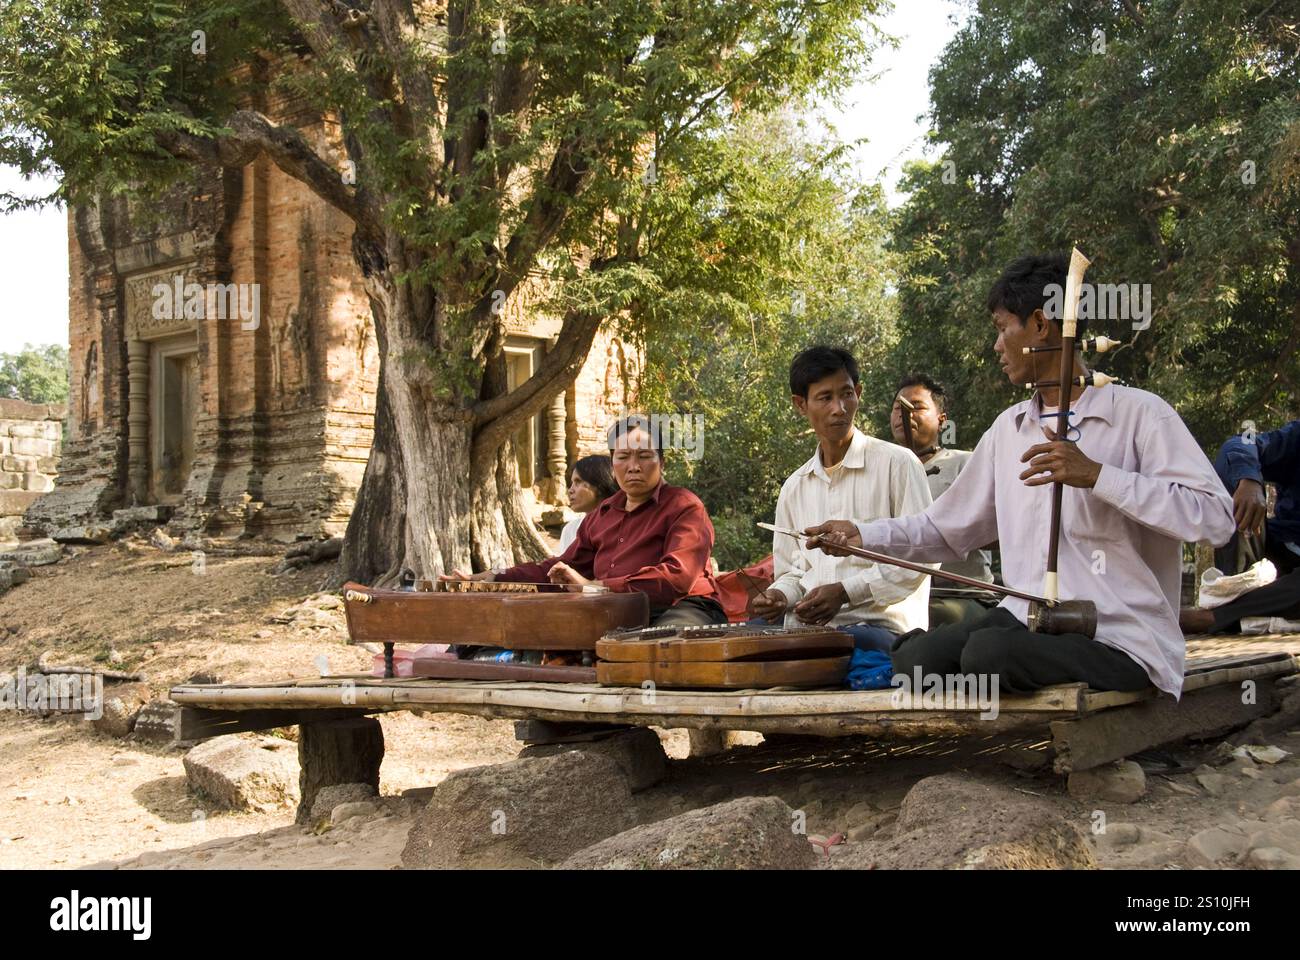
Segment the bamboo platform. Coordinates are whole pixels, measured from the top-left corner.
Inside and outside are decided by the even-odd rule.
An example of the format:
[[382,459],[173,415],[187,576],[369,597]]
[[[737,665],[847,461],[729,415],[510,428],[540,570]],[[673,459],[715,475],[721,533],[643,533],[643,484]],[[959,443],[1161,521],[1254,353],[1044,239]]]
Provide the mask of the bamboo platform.
[[[1229,731],[1275,710],[1274,680],[1300,671],[1295,655],[1282,651],[1188,660],[1182,700],[1178,702],[1151,689],[1135,693],[1097,692],[1081,684],[1058,685],[1024,696],[999,695],[995,717],[974,704],[958,707],[899,702],[894,691],[801,690],[703,691],[606,687],[590,684],[448,680],[362,676],[328,676],[267,683],[185,684],[171,688],[171,699],[182,707],[176,737],[187,739],[402,710],[552,722],[869,737],[890,740],[940,736],[1000,734],[1035,729],[1051,732],[1057,751],[1057,770],[1085,769],[1168,741]],[[1248,680],[1251,694],[1242,694]]]

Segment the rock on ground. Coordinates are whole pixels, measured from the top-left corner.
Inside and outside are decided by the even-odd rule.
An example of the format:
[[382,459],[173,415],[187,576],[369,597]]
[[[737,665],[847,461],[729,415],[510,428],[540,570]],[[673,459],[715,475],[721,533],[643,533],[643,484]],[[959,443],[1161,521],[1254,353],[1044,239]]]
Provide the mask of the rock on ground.
[[1195,833],[1187,842],[1187,856],[1195,864],[1211,867],[1234,863],[1247,850],[1247,841],[1245,836],[1238,832],[1217,827],[1212,827]]
[[532,757],[453,772],[438,785],[427,807],[416,818],[401,857],[406,867],[459,868],[515,868],[555,864],[576,851],[630,827],[634,822],[628,780],[615,760],[599,754],[571,751],[551,757]]
[[137,739],[159,742],[171,742],[175,740],[178,705],[170,700],[160,699],[150,701],[143,706],[137,714],[132,732]]
[[0,552],[0,561],[17,563],[27,567],[44,566],[59,562],[63,554],[63,547],[51,540],[37,540],[21,544],[14,547]]
[[1051,803],[993,784],[958,774],[945,774],[920,780],[903,799],[892,838],[863,842],[833,859],[834,868],[957,869],[1086,869],[1098,866],[1090,846],[1079,828],[1062,817]]
[[1300,822],[1289,821],[1263,825],[1249,833],[1247,840],[1247,849],[1252,851],[1267,848],[1275,848],[1280,849],[1293,856],[1300,856]]
[[88,525],[72,525],[56,528],[51,533],[51,539],[59,543],[84,544],[94,545],[107,543],[111,539],[113,531],[107,526],[100,524],[90,524]]
[[92,725],[99,731],[113,737],[126,737],[133,731],[139,711],[150,700],[151,692],[147,684],[140,683],[106,685],[103,692],[102,716],[92,721]]
[[310,822],[315,823],[325,819],[332,819],[335,808],[345,804],[370,801],[376,797],[377,791],[373,785],[366,783],[347,783],[323,786],[317,793],[310,812]]
[[653,730],[641,727],[620,732],[602,739],[575,743],[536,744],[527,746],[520,752],[520,758],[553,756],[571,750],[608,756],[618,764],[627,778],[631,792],[639,792],[662,781],[667,772],[667,757],[659,737]]
[[1284,850],[1274,847],[1262,847],[1251,850],[1245,860],[1246,865],[1254,869],[1282,869],[1293,870],[1300,869],[1300,857],[1288,853]]
[[797,821],[791,808],[778,797],[747,797],[699,809],[655,823],[640,826],[607,839],[572,855],[561,866],[566,869],[806,869],[817,865],[817,855],[805,835],[793,831]]
[[1223,796],[1231,786],[1233,782],[1230,776],[1216,772],[1208,767],[1204,766],[1195,771],[1197,781],[1206,791],[1212,797],[1218,798]]
[[0,561],[0,594],[12,588],[26,582],[31,576],[30,570],[26,567],[10,561]]
[[380,808],[375,803],[368,801],[358,801],[339,804],[333,810],[330,817],[331,824],[335,826],[352,819],[369,817],[377,812]]
[[297,749],[294,743],[276,738],[226,736],[212,739],[199,744],[185,754],[183,761],[190,786],[222,807],[237,810],[251,809],[264,811],[294,804],[299,798]]
[[1146,790],[1145,774],[1138,763],[1128,760],[1122,761],[1087,770],[1071,772],[1068,779],[1068,790],[1071,796],[1083,800],[1098,800],[1119,803],[1131,803],[1142,797]]

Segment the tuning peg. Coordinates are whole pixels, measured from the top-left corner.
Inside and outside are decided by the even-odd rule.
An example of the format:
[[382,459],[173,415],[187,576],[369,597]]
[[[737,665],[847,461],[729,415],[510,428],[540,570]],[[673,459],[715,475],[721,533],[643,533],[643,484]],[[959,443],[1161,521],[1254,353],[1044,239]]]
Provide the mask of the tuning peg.
[[[1104,387],[1117,381],[1114,377],[1098,371],[1093,371],[1086,375],[1076,377],[1071,381],[1075,385],[1083,386]],[[1036,388],[1057,386],[1060,380],[1052,380],[1034,381],[1024,385],[1030,388]]]
[[[1104,336],[1081,339],[1077,344],[1082,351],[1089,352],[1104,353],[1122,345],[1122,341],[1115,340]],[[1022,354],[1027,355],[1037,353],[1058,352],[1061,348],[1059,344],[1052,346],[1035,346],[1022,348]]]

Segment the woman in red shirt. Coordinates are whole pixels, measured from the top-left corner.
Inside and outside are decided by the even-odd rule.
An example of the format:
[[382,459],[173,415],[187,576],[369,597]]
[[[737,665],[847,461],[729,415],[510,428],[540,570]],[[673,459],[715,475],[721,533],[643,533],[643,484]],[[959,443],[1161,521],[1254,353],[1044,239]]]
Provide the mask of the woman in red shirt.
[[652,423],[643,416],[624,417],[609,430],[609,447],[619,491],[584,517],[575,540],[559,557],[470,576],[457,571],[445,579],[520,582],[549,582],[562,585],[602,585],[613,591],[639,590],[649,596],[651,625],[685,626],[727,622],[711,571],[710,558],[715,533],[704,505],[692,491],[663,482],[663,452]]

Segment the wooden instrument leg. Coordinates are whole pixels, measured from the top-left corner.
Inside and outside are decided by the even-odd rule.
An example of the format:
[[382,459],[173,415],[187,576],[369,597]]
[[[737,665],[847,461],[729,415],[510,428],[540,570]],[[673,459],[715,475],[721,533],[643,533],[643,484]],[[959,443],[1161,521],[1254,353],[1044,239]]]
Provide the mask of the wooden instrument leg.
[[394,659],[394,654],[395,644],[390,642],[384,644],[385,671],[384,676],[386,680],[395,676]]

